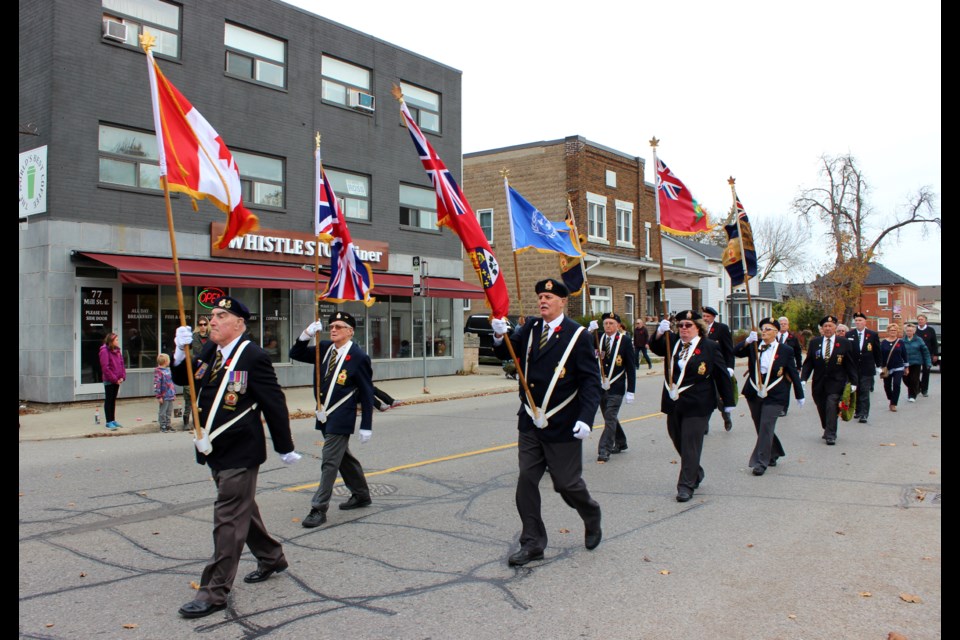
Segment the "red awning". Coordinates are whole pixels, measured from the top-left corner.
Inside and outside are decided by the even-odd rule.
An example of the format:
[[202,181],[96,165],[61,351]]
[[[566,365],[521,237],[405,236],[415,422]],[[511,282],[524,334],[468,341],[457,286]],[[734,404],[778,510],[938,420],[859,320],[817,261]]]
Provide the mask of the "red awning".
[[[271,288],[309,290],[314,289],[314,273],[300,267],[284,265],[269,265],[238,262],[180,259],[181,282],[186,286],[208,286],[250,288]],[[85,256],[114,268],[118,271],[121,282],[136,284],[175,285],[172,258],[80,252]],[[482,288],[452,278],[429,277],[424,279],[426,295],[430,297],[480,299],[485,298]],[[373,295],[412,296],[413,289],[412,276],[384,273],[374,273]],[[328,278],[321,275],[321,288],[325,287]]]

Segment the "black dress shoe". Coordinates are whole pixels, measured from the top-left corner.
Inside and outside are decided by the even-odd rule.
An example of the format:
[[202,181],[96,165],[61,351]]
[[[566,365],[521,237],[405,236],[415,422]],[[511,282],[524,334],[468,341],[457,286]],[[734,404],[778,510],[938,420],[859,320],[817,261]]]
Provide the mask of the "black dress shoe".
[[692,497],[692,493],[688,490],[683,489],[678,491],[676,498],[676,501],[681,503],[689,501]]
[[787,416],[787,412],[784,410],[783,410],[779,413],[779,417],[785,417]]
[[258,583],[266,580],[275,573],[281,573],[287,569],[289,565],[286,560],[283,560],[273,567],[268,569],[259,566],[256,570],[246,575],[243,579],[245,583]]
[[618,445],[612,453],[620,453],[627,450],[629,446],[625,443]]
[[226,603],[214,604],[205,601],[193,600],[182,606],[178,611],[181,616],[185,618],[201,618],[222,610],[226,608]]
[[774,459],[771,459],[768,465],[770,467],[775,467],[778,465],[778,461],[775,457]]
[[350,510],[369,506],[373,503],[369,497],[365,498],[359,498],[356,494],[352,494],[348,500],[339,505],[339,510]]
[[605,453],[602,453],[598,454],[597,461],[599,463],[604,463],[608,462],[610,458],[609,454]]
[[733,422],[732,424],[732,419],[725,417],[724,422],[724,429],[728,432],[732,430]]
[[759,467],[759,466],[753,468],[752,472],[754,476],[760,476],[764,475],[765,471],[765,467]]
[[868,418],[865,416],[861,416],[859,419],[859,423],[861,423],[865,424],[868,422]]
[[314,528],[326,523],[326,513],[314,508],[310,512],[301,523],[303,528]]
[[585,532],[585,545],[586,549],[591,550],[595,549],[599,544],[602,538],[602,530],[599,526],[595,529],[587,529]]
[[543,560],[544,556],[543,551],[533,551],[521,548],[521,549],[510,556],[508,560],[508,566],[521,566],[533,561]]
[[833,446],[836,444],[836,440],[833,438],[826,438],[826,444],[832,446]]

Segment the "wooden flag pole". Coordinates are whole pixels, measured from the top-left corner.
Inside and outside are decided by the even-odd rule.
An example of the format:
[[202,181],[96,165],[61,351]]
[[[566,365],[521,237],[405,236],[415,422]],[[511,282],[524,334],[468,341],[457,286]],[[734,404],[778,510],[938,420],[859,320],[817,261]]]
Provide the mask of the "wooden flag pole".
[[[735,186],[735,178],[731,176],[727,179],[731,189],[733,201],[733,214],[737,227],[741,261],[744,275],[744,281],[752,330],[758,331],[752,302],[746,258],[744,249],[742,229],[739,212],[737,208],[737,198]],[[760,363],[760,356],[757,342],[753,342],[753,347],[754,357],[757,363],[756,371],[759,379]],[[733,298],[733,284],[731,279],[731,303]]]
[[[316,244],[314,253],[315,295],[315,322],[320,320],[319,302],[320,300],[320,234],[318,231],[316,239]],[[321,355],[319,345],[320,339],[315,336],[315,390],[316,410],[319,411],[321,407],[320,397],[321,393],[322,374],[321,369]],[[315,152],[319,153],[321,138],[321,134],[316,131],[315,140]],[[316,184],[319,185],[320,175],[315,175]],[[319,197],[314,203],[314,209],[319,205]],[[314,210],[314,214],[315,220],[318,212]]]
[[[666,320],[665,307],[665,281],[663,257],[662,232],[660,213],[659,194],[656,190],[660,187],[657,183],[659,179],[657,175],[655,178],[655,204],[659,261],[660,291],[660,310]],[[673,381],[673,360],[670,342],[670,333],[669,331],[664,334],[666,347],[665,354],[665,358],[667,365],[666,370],[667,380],[672,393],[677,387]],[[654,169],[656,175],[657,170],[657,159],[656,150],[660,140],[654,137],[649,141],[653,151]]]
[[[187,326],[180,268],[177,251],[174,224],[168,184],[165,175],[159,178],[163,189],[166,213],[175,279],[180,326]],[[191,343],[186,351],[186,358],[185,358],[195,437],[199,441],[203,436],[199,413],[193,368],[193,347]]]

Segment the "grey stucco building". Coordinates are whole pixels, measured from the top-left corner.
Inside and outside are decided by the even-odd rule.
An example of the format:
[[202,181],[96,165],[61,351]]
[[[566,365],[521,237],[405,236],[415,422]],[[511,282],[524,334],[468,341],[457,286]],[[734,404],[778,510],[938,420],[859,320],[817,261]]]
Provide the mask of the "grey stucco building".
[[[295,249],[313,233],[315,132],[321,132],[324,164],[346,214],[353,238],[372,255],[377,303],[368,308],[356,302],[341,305],[360,319],[356,339],[374,358],[376,379],[422,375],[425,357],[428,375],[452,374],[462,367],[462,312],[464,299],[483,297],[480,288],[463,280],[462,251],[456,235],[437,230],[433,193],[389,90],[399,83],[423,130],[459,180],[461,149],[461,76],[460,71],[275,0],[50,0],[32,3],[19,4],[20,223],[19,228],[19,398],[42,403],[96,399],[102,392],[95,355],[106,332],[119,333],[129,374],[120,397],[150,395],[157,352],[172,352],[172,333],[179,322],[163,196],[161,190],[145,57],[135,43],[144,29],[159,37],[154,54],[164,73],[221,135],[239,164],[246,207],[259,217],[262,229],[227,251],[212,248],[225,216],[206,202],[193,212],[189,198],[174,195],[172,201],[189,324],[203,314],[211,297],[225,291],[246,301],[252,310],[251,333],[273,354],[282,385],[309,385],[310,367],[289,364],[287,349],[314,314],[313,274],[301,268],[315,259]],[[428,296],[414,298],[411,267],[414,255],[429,262]]]

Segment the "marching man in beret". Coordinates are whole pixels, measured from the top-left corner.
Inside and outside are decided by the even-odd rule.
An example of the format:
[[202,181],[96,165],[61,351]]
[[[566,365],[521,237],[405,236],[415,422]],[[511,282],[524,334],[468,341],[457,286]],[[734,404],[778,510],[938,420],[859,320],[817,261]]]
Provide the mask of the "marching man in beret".
[[852,343],[845,339],[841,339],[835,334],[839,320],[831,314],[821,319],[819,323],[821,334],[810,341],[800,377],[804,383],[813,376],[812,395],[817,408],[823,430],[822,438],[828,446],[836,444],[839,409],[838,404],[844,392],[845,385],[850,382],[852,391],[856,391],[858,379],[857,371],[852,352]]
[[314,391],[318,404],[316,426],[324,435],[320,484],[311,501],[311,510],[301,523],[304,528],[318,527],[324,523],[338,472],[352,496],[338,506],[342,511],[366,507],[371,504],[370,491],[361,465],[349,449],[349,440],[355,429],[357,405],[362,409],[359,436],[361,444],[368,442],[372,435],[372,415],[374,403],[371,359],[352,339],[356,326],[356,319],[345,311],[335,311],[328,319],[329,340],[317,340],[316,346],[309,346],[309,342],[322,328],[322,323],[318,320],[307,327],[289,351],[290,359],[315,365],[317,349],[320,353],[319,388],[315,370]]
[[621,403],[633,404],[636,384],[636,369],[635,354],[630,337],[624,332],[620,331],[621,321],[619,316],[611,311],[601,317],[603,334],[599,340],[598,358],[602,381],[601,410],[604,420],[604,428],[598,447],[598,462],[605,463],[609,461],[610,454],[616,454],[627,449],[627,439],[618,418]]
[[[245,544],[258,561],[257,569],[244,577],[245,583],[258,583],[289,568],[281,544],[269,535],[261,518],[255,498],[259,466],[266,461],[266,439],[261,418],[265,419],[275,450],[287,465],[301,459],[294,449],[285,397],[278,382],[269,356],[245,331],[251,313],[241,301],[231,297],[221,297],[215,303],[209,318],[210,338],[193,362],[199,423],[203,428],[203,437],[195,441],[198,463],[209,465],[217,490],[214,517],[214,555],[203,571],[195,599],[183,605],[178,612],[185,618],[200,618],[225,609]],[[172,378],[177,385],[189,385],[186,361],[194,335],[191,327],[181,326],[176,331]]]
[[591,550],[598,546],[602,538],[600,505],[590,496],[582,476],[582,441],[590,436],[593,421],[600,401],[601,385],[593,340],[587,330],[564,314],[569,292],[562,282],[548,278],[535,285],[541,317],[530,319],[511,335],[506,319],[491,319],[496,355],[503,360],[511,357],[504,338],[510,340],[528,384],[534,403],[531,407],[522,385],[520,391],[521,407],[518,413],[518,452],[519,472],[516,493],[516,503],[521,522],[520,549],[509,557],[508,564],[516,567],[543,558],[547,542],[547,531],[541,516],[540,479],[548,470],[555,489],[567,504],[577,510],[584,523],[586,549]]

